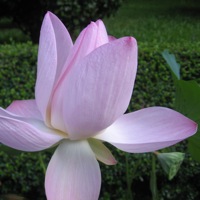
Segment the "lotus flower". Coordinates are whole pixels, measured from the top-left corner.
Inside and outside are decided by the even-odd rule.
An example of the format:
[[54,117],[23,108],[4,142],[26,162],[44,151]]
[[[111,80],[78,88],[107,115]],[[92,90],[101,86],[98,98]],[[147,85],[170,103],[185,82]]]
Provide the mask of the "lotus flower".
[[73,45],[71,38],[67,30],[58,18],[48,11],[42,24],[39,47],[37,77],[35,91],[35,100],[27,100],[15,101],[6,109],[0,108],[0,142],[15,149],[26,151],[40,151],[58,145],[48,166],[45,181],[46,196],[48,200],[97,200],[99,196],[101,181],[100,168],[97,160],[109,165],[115,164],[116,160],[103,142],[107,142],[124,151],[134,153],[151,152],[174,144],[194,134],[197,129],[196,123],[177,112],[167,108],[159,107],[151,107],[127,114],[124,114],[128,106],[132,94],[137,68],[137,43],[133,37],[125,37],[118,39],[107,35],[106,29],[102,21],[92,22],[82,31]]

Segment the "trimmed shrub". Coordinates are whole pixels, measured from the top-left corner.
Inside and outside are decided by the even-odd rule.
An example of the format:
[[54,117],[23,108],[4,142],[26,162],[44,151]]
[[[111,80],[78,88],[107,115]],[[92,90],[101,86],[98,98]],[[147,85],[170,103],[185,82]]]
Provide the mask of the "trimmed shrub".
[[76,30],[79,30],[86,26],[92,20],[96,20],[104,17],[108,17],[116,12],[120,6],[123,0],[83,0],[85,1],[79,0],[55,0],[57,1],[45,0],[42,1],[38,0],[20,0],[10,1],[2,0],[0,3],[0,17],[7,17],[12,18],[13,21],[24,33],[29,34],[33,42],[38,42],[41,24],[44,16],[47,11],[51,11],[58,15],[58,16],[64,23],[68,29],[71,34],[75,33]]
[[26,43],[22,44],[0,45],[0,105],[4,107],[8,106],[13,100],[25,99],[34,98],[34,87],[36,76],[36,65],[37,47],[31,43]]
[[[130,105],[127,111],[128,112],[142,108],[157,105],[171,107],[173,108],[174,96],[174,87],[170,71],[160,52],[166,48],[175,55],[182,68],[181,69],[182,78],[186,80],[196,79],[200,83],[200,73],[199,69],[200,51],[199,44],[186,44],[174,45],[163,44],[163,46],[158,47],[145,44],[139,44],[139,63],[137,76],[134,90]],[[13,100],[34,98],[34,89],[36,73],[37,46],[29,42],[24,44],[16,44],[0,46],[0,107],[7,107]],[[101,164],[102,178],[102,187],[100,199],[105,200],[113,199],[122,200],[127,199],[126,194],[127,187],[126,182],[126,168],[128,165],[129,171],[128,178],[133,179],[133,182],[131,186],[135,199],[149,200],[151,195],[149,187],[149,177],[151,169],[151,154],[127,154],[107,144],[119,162],[114,166],[108,166]],[[21,194],[29,199],[34,199],[41,200],[45,199],[44,194],[44,174],[37,153],[24,153],[16,155],[8,155],[4,152],[0,152],[0,194],[12,193]],[[200,198],[199,186],[200,188],[200,180],[195,178],[200,176],[200,165],[187,156],[178,174],[170,183],[161,168],[157,165],[158,185],[160,195],[159,199],[172,200],[179,199],[194,200]],[[53,152],[40,152],[46,166],[47,165]],[[186,151],[185,142],[172,147],[178,151]]]

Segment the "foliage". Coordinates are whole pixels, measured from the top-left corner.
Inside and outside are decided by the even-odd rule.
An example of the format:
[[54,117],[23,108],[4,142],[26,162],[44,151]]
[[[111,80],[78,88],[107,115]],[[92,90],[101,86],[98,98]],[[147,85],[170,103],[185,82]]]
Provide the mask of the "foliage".
[[[190,80],[195,79],[200,83],[199,68],[199,53],[200,51],[198,43],[193,45],[185,43],[181,45],[169,45],[163,42],[162,46],[151,46],[144,44],[139,44],[139,60],[138,73],[134,91],[128,111],[136,110],[145,107],[157,105],[173,107],[174,99],[174,88],[171,75],[166,63],[160,53],[162,48],[167,48],[172,50],[181,66],[181,77],[185,80]],[[34,98],[34,88],[36,73],[36,68],[37,46],[31,43],[19,44],[14,43],[11,45],[0,45],[0,106],[7,107],[14,99],[25,99]],[[151,169],[151,154],[127,154],[117,150],[110,145],[110,148],[118,161],[118,164],[114,166],[107,166],[101,163],[102,177],[102,181],[101,200],[105,200],[114,199],[123,200],[127,199],[126,195],[127,185],[127,178],[134,181],[130,185],[135,199],[141,199],[146,200],[150,199],[151,193],[149,186],[149,177]],[[8,155],[0,151],[0,194],[14,193],[21,194],[29,199],[44,200],[44,180],[43,170],[37,153],[24,153],[17,155]],[[159,198],[167,200],[179,199],[194,200],[200,197],[199,189],[200,185],[200,180],[195,178],[200,176],[200,165],[193,160],[187,155],[177,176],[170,182],[162,169],[157,166],[157,175]],[[46,166],[53,152],[41,152],[45,164]],[[183,143],[172,150],[175,151],[185,151],[187,146]],[[129,171],[128,176],[126,172],[127,168]]]
[[[44,179],[44,174],[42,169],[38,158],[38,154],[30,153],[23,153],[18,155],[10,156],[7,155],[2,152],[0,152],[0,156],[1,160],[0,165],[0,184],[1,182],[0,190],[0,194],[10,194],[8,193],[17,194],[25,194],[25,196],[27,196],[29,200],[36,200],[34,199],[40,200],[44,200],[45,198],[45,194],[43,185]],[[43,155],[43,159],[47,159],[47,155]]]
[[179,170],[182,163],[185,157],[185,153],[177,152],[171,152],[167,153],[158,153],[157,156],[158,160],[160,163],[163,169],[166,173],[168,175],[168,179],[171,180],[173,179]]
[[200,43],[193,44],[185,42],[184,44],[174,44],[163,43],[158,46],[150,45],[147,43],[139,43],[139,55],[138,70],[134,89],[131,102],[129,107],[129,111],[143,108],[156,105],[159,106],[173,107],[174,103],[175,88],[171,74],[168,68],[167,64],[160,53],[164,49],[168,49],[174,53],[177,59],[181,66],[181,76],[183,80],[197,80],[198,83],[200,83],[200,78],[199,69],[200,65],[199,61],[200,57],[200,51],[199,47]]
[[[126,35],[131,35],[137,38],[138,42],[147,42],[150,44],[159,45],[165,42],[182,44],[186,41],[192,43],[199,42],[200,28],[199,17],[200,1],[192,0],[189,1],[183,0],[176,1],[172,0],[165,0],[161,1],[157,0],[143,0],[137,1],[131,0],[122,1],[122,5],[119,10],[115,15],[108,18],[104,15],[103,19],[106,25],[108,32],[116,37],[120,37]],[[26,37],[23,36],[19,30],[17,32],[16,27],[12,32],[16,34],[9,34],[8,27],[13,28],[8,24],[6,28],[2,28],[0,20],[0,43],[9,43],[9,38],[12,38],[16,41],[25,41]],[[61,6],[58,15],[63,21],[68,28],[71,24],[78,20],[84,15],[80,14],[76,16],[77,12],[68,14],[68,11],[65,11],[67,6]],[[4,7],[0,5],[0,15],[2,15],[4,11],[8,12],[9,9],[4,9]],[[76,27],[70,27],[70,34],[74,33],[75,29],[79,27],[77,24]],[[66,13],[67,17],[74,16],[69,20],[62,17]],[[39,35],[39,29],[35,36],[37,42]],[[14,1],[0,0],[0,3],[4,1],[12,3]],[[110,6],[109,9],[111,9],[116,6]],[[30,3],[33,1],[25,1]],[[74,10],[77,6],[73,6]],[[38,13],[38,11],[34,11],[34,13]],[[49,9],[53,12],[55,10]],[[44,0],[39,2],[45,2]],[[87,2],[86,0],[81,2]],[[96,0],[91,2],[97,2]],[[35,9],[35,5],[34,7],[31,9]],[[95,16],[101,18],[101,16]],[[105,0],[104,2],[109,2]],[[41,24],[39,24],[40,29]],[[65,0],[61,2],[65,2]]]
[[16,28],[8,29],[4,28],[3,31],[1,29],[0,36],[0,44],[12,43],[13,41],[18,42],[28,42],[26,41],[30,40],[28,36],[24,35],[24,34],[21,30]]
[[199,41],[200,29],[199,16],[200,18],[200,1],[194,0],[187,1],[185,0],[173,1],[175,0],[150,0],[127,0],[122,6],[116,16],[108,19],[104,20],[108,31],[111,35],[115,35],[116,37],[120,37],[126,35],[131,35],[137,38],[138,42],[147,42],[150,44],[158,45],[166,42],[171,43],[177,43],[182,44],[186,42],[194,43]]
[[33,93],[36,74],[36,62],[37,46],[32,45],[32,43],[16,44],[13,43],[12,45],[4,45],[0,46],[0,105],[5,107],[9,105],[13,100],[22,99],[32,98],[34,97]]
[[[187,116],[193,120],[198,124],[200,124],[200,115],[199,117],[200,109],[200,100],[199,102],[200,96],[200,86],[195,80],[189,81],[180,80],[180,66],[176,61],[175,57],[173,54],[169,54],[169,52],[165,50],[162,54],[165,59],[169,65],[170,68],[173,73],[174,78],[174,82],[176,90],[176,95],[175,93],[176,99],[175,104],[175,108],[180,112]],[[189,138],[188,148],[193,158],[200,162],[200,131],[198,131],[195,135]]]
[[29,34],[33,42],[38,42],[41,24],[44,15],[48,10],[53,12],[58,15],[59,18],[63,20],[71,34],[87,25],[91,20],[95,20],[99,18],[108,17],[114,13],[118,9],[122,2],[122,0],[95,0],[97,1],[87,0],[84,1],[80,0],[55,0],[57,1],[45,0],[42,1],[38,0],[33,0],[29,1],[25,0],[14,0],[10,1],[2,0],[0,2],[0,9],[1,17],[6,16],[12,18],[13,22],[23,31],[28,34]]

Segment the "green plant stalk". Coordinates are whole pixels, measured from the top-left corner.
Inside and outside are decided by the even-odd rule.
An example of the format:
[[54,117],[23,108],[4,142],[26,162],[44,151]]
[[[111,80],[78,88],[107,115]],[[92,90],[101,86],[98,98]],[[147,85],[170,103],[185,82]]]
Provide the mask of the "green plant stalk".
[[133,200],[132,189],[131,191],[132,180],[132,176],[130,174],[130,169],[128,159],[128,155],[126,152],[126,176],[127,190],[127,200]]
[[156,161],[155,156],[156,155],[152,154],[152,168],[150,180],[150,187],[152,195],[152,200],[157,200],[158,198],[157,184],[156,169]]
[[45,176],[46,173],[46,167],[43,160],[42,155],[43,154],[39,153],[38,154],[40,165],[44,173]]

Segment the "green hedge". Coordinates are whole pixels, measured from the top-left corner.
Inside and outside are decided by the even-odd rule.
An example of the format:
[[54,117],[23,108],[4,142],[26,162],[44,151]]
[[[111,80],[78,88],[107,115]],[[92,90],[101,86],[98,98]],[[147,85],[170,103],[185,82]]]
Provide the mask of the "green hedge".
[[[164,60],[161,55],[161,51],[168,48],[170,52],[175,54],[178,61],[182,65],[181,73],[184,80],[196,79],[200,84],[200,51],[199,44],[186,44],[174,45],[162,44],[162,46],[151,46],[147,44],[139,44],[139,61],[138,72],[132,99],[128,111],[136,110],[145,107],[157,105],[171,107],[173,108],[174,96],[174,90],[173,83],[170,72]],[[23,44],[16,44],[0,46],[0,107],[7,107],[14,99],[25,99],[34,98],[34,88],[36,73],[37,46],[29,43]],[[129,163],[129,170],[133,180],[132,189],[135,199],[149,200],[151,195],[149,187],[149,176],[151,168],[151,154],[126,154],[108,145],[118,161],[118,164],[114,166],[106,166],[101,163],[102,177],[102,181],[101,200],[117,199],[118,200],[127,200],[126,193],[126,168],[125,163]],[[17,155],[8,155],[0,151],[0,194],[5,194],[10,193],[21,194],[29,199],[44,200],[44,179],[43,170],[37,153],[24,153]],[[160,199],[168,200],[179,199],[194,200],[200,198],[200,180],[196,177],[200,177],[200,165],[191,159],[188,154],[178,174],[172,181],[168,181],[167,178],[159,166],[157,166],[158,184]],[[53,152],[42,152],[41,155],[46,166]],[[183,143],[176,146],[177,150],[185,150],[185,145]],[[137,164],[138,168],[134,171]]]
[[34,98],[34,87],[36,75],[36,63],[37,51],[37,47],[31,43],[26,43],[22,44],[2,45],[0,47],[0,106],[5,107],[9,105],[13,100],[19,99],[23,99]]
[[47,11],[50,11],[54,13],[61,19],[68,29],[68,30],[72,35],[76,34],[76,31],[79,31],[85,27],[91,21],[95,21],[100,18],[108,17],[114,15],[121,5],[123,0],[83,0],[85,1],[79,0],[42,0],[44,1],[36,0],[32,1],[22,0],[9,1],[5,0],[0,0],[0,18],[7,17],[12,20],[13,24],[21,30],[30,37],[33,42],[38,43],[39,35],[42,21],[44,16]]

